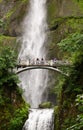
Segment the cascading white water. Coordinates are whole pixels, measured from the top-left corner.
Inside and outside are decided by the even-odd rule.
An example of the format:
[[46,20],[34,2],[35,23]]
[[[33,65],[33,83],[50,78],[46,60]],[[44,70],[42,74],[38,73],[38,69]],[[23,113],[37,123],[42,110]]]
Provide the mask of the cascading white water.
[[37,109],[35,110],[31,109],[31,111],[29,115],[29,119],[25,122],[23,129],[24,130],[53,130],[54,128],[54,119],[53,114],[54,116],[54,111],[52,109],[48,109],[38,110]]
[[[22,46],[19,55],[18,59],[24,60],[28,61],[27,60],[35,61],[37,58],[41,59],[41,58],[45,59],[46,55],[45,45],[47,37],[46,34],[47,27],[46,18],[46,0],[30,0],[30,6],[28,14],[25,18],[23,24],[23,36],[21,40],[22,40]],[[39,104],[47,99],[47,94],[46,90],[48,78],[48,72],[45,70],[32,70],[23,73],[19,75],[21,82],[22,80],[21,85],[24,90],[24,95],[23,93],[25,100],[29,103],[30,103],[33,108],[37,108]]]
[[[24,18],[23,27],[23,36],[21,40],[22,40],[22,46],[19,54],[18,61],[19,59],[29,61],[27,60],[34,61],[38,58],[41,59],[41,58],[45,59],[46,58],[46,54],[45,45],[47,36],[46,35],[47,26],[46,21],[46,0],[31,0],[30,3],[30,7],[29,12],[25,19]],[[26,71],[19,75],[19,77],[21,81],[22,88],[24,89],[24,94],[23,94],[26,101],[30,104],[32,108],[38,108],[38,105],[42,102],[47,100],[47,95],[46,91],[48,78],[48,72],[45,70],[32,70],[30,71]],[[53,130],[53,110],[51,109],[39,110],[41,109],[31,109],[31,111],[29,115],[29,118],[25,123],[23,130]]]

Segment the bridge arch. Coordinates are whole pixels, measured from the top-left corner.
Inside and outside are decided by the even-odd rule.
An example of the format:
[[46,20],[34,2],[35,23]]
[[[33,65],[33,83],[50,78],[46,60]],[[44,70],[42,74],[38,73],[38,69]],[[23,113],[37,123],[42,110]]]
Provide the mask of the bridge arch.
[[68,76],[68,74],[66,74],[62,71],[57,68],[57,67],[45,65],[31,65],[29,66],[24,68],[20,68],[22,69],[16,71],[16,74],[19,74],[25,71],[35,69],[46,69],[50,70],[55,71],[63,75]]

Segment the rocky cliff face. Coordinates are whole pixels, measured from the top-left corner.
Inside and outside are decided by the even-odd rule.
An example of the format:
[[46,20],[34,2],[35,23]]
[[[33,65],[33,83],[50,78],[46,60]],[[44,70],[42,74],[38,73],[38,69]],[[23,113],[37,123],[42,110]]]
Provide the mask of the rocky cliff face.
[[[16,36],[20,35],[22,31],[21,28],[21,24],[25,15],[26,15],[27,8],[29,1],[30,0],[11,0],[13,1],[5,0],[0,0],[0,34],[8,35],[12,36]],[[48,9],[48,23],[50,26],[55,24],[52,22],[57,21],[55,20],[59,17],[63,18],[61,17],[82,17],[83,15],[83,11],[82,6],[83,8],[83,2],[82,4],[81,0],[68,0],[70,1],[66,0],[49,0],[47,1]]]
[[51,1],[49,0],[48,5],[48,18],[51,23],[52,21],[52,20],[58,17],[66,17],[77,16],[77,17],[81,16],[79,17],[83,16],[83,11],[82,6],[83,8],[83,2],[80,1],[82,0],[68,0],[70,1],[66,0],[53,0]]
[[17,0],[11,0],[13,1],[5,0],[1,0],[0,3],[0,33],[4,35],[11,36],[16,36],[20,35],[21,31],[21,24],[20,26],[22,19],[23,21],[23,18],[26,13],[27,8],[28,4],[28,0],[21,0],[23,1]]
[[52,58],[55,54],[57,58],[61,58],[61,57],[60,53],[57,53],[57,48],[56,43],[59,42],[71,33],[78,31],[82,31],[83,25],[83,2],[80,0],[53,0],[51,1],[49,0],[48,5],[48,21],[50,30],[49,33],[49,41],[50,41],[48,45],[49,50],[48,55]]
[[28,4],[29,1],[27,0],[11,0],[13,1],[7,0],[0,0],[0,49],[3,46],[7,46],[5,45],[9,46],[8,45],[13,47],[16,48],[17,48],[17,41],[16,43],[17,36],[21,36],[22,31],[21,26],[21,24],[25,15],[26,15],[26,12]]

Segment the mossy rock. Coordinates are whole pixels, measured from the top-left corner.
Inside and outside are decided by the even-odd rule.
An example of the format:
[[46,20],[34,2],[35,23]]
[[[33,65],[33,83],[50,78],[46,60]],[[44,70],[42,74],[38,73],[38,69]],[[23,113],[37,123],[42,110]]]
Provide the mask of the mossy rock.
[[1,24],[0,33],[3,34],[7,35],[16,36],[21,34],[21,25],[20,25],[23,20],[25,15],[27,11],[28,5],[29,0],[23,0],[19,1],[21,0],[15,1],[17,0],[12,1],[12,2],[8,0],[6,1],[2,0],[0,3],[0,13],[1,11],[0,21],[4,21],[3,22],[3,23],[1,22]]
[[83,1],[81,0],[73,0],[73,1],[77,6],[78,4],[78,6],[83,13]]
[[[61,41],[62,39],[66,38],[69,34],[77,32],[83,32],[83,17],[74,17],[70,16],[72,17],[59,17],[54,20],[54,22],[52,21],[50,25],[50,28],[51,30],[49,34],[48,40],[48,44],[47,46],[48,50],[48,54],[49,58],[52,58],[56,56],[58,59],[62,58],[63,56],[57,45],[57,43]],[[54,28],[58,23],[58,27],[54,30],[51,29]]]
[[41,104],[40,103],[39,108],[43,108],[41,109],[46,108],[52,108],[52,103],[50,102],[45,102]]
[[18,52],[19,48],[19,42],[18,44],[17,39],[18,38],[9,36],[1,35],[0,36],[0,51],[3,47],[7,47],[8,46],[12,49],[13,49]]

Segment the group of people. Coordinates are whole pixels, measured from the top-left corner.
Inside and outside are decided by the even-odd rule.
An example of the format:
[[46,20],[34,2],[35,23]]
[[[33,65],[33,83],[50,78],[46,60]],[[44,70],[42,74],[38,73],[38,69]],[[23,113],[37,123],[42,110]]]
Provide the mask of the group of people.
[[42,66],[45,62],[45,61],[42,57],[41,59],[37,58],[38,59],[30,60],[29,58],[29,64],[33,64],[34,66],[34,64],[38,65],[42,64]]
[[55,58],[52,60],[46,60],[42,58],[41,59],[37,58],[35,59],[22,60],[19,61],[19,64],[24,65],[52,65],[56,62],[56,58]]

